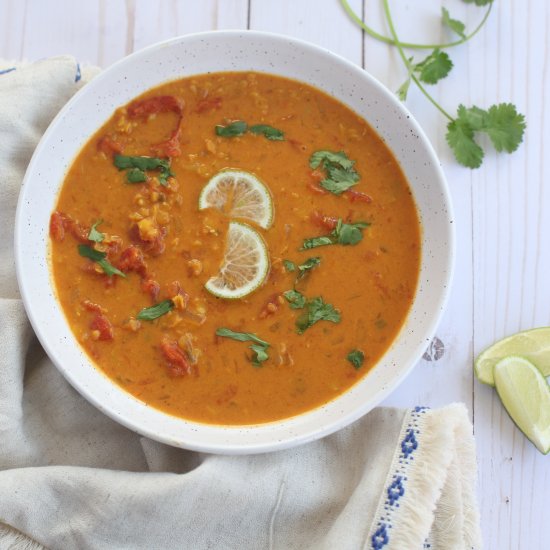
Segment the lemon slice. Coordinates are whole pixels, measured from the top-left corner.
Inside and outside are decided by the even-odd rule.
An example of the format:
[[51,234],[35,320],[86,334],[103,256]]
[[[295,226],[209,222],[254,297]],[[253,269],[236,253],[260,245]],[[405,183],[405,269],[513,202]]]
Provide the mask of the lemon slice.
[[257,224],[264,229],[268,229],[273,223],[273,203],[271,195],[267,187],[258,179],[254,175],[244,171],[224,170],[210,179],[201,192],[199,199],[199,210],[214,208],[221,211],[229,217],[249,220]]
[[481,382],[492,386],[494,385],[493,374],[493,369],[500,359],[512,355],[517,356],[521,356],[534,363],[544,376],[550,376],[550,327],[543,327],[520,332],[497,342],[481,353],[477,358],[474,365],[477,377]]
[[236,299],[241,298],[251,293],[263,283],[269,271],[269,257],[266,244],[260,234],[251,227],[243,223],[237,222],[230,222],[228,231],[223,263],[217,275],[210,278],[205,285],[206,289],[217,297],[228,299]]
[[494,378],[496,389],[501,400],[509,415],[518,427],[543,454],[547,454],[550,450],[550,387],[541,372],[529,361],[523,357],[511,356],[499,361],[494,368]]

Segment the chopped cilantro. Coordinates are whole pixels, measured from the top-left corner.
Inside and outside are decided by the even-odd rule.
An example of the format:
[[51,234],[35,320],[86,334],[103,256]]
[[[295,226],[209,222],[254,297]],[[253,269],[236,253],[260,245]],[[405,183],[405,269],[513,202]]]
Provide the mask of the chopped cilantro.
[[263,366],[261,364],[269,358],[267,350],[270,346],[270,344],[252,333],[235,332],[227,328],[220,328],[216,330],[216,335],[232,339],[237,341],[244,342],[251,341],[252,345],[248,347],[253,351],[255,355],[252,359],[252,364],[257,367]]
[[104,272],[107,276],[117,275],[125,278],[127,276],[125,274],[113,266],[106,258],[106,253],[94,249],[87,245],[78,245],[78,251],[80,255],[98,263]]
[[283,260],[283,264],[288,272],[294,272],[298,270],[296,281],[297,282],[307,275],[311,270],[320,265],[321,257],[312,257],[307,259],[303,264],[297,265],[293,262],[289,260]]
[[295,263],[289,260],[283,260],[283,264],[287,272],[292,272],[296,271],[297,267]]
[[270,140],[280,141],[284,140],[284,133],[280,130],[268,125],[261,124],[257,124],[249,127],[249,132],[256,135],[262,135]]
[[305,331],[316,323],[323,320],[338,323],[341,321],[341,316],[339,311],[335,309],[333,305],[325,302],[321,296],[308,300],[305,304],[305,311],[296,319],[296,325],[298,334],[303,334]]
[[325,170],[327,177],[320,182],[321,186],[335,195],[339,195],[356,184],[360,178],[358,174],[353,167],[356,162],[349,159],[344,151],[336,152],[321,150],[313,153],[310,158],[310,167],[313,169],[321,168]]
[[339,218],[336,228],[328,235],[303,240],[302,249],[303,250],[315,248],[321,246],[339,244],[346,246],[347,245],[356,245],[362,240],[363,236],[362,231],[371,224],[367,222],[344,223]]
[[271,126],[263,124],[258,124],[250,126],[244,121],[235,121],[225,126],[221,125],[215,125],[215,132],[217,136],[230,138],[244,135],[247,132],[257,135],[262,135],[266,138],[273,141],[284,141],[284,133],[280,130]]
[[160,302],[150,307],[142,309],[137,315],[136,318],[140,320],[144,320],[151,321],[160,317],[164,315],[170,311],[174,308],[174,302],[169,299]]
[[283,295],[289,304],[292,309],[301,309],[305,307],[306,301],[306,297],[298,291],[294,290],[289,290],[285,292],[284,291]]
[[88,235],[89,240],[94,242],[101,243],[104,239],[105,238],[104,234],[98,231],[97,228],[103,221],[101,219],[97,221],[92,225]]
[[346,358],[353,366],[356,370],[358,370],[362,367],[364,360],[364,352],[360,350],[356,349],[354,349],[348,354]]
[[128,170],[127,175],[127,181],[130,183],[138,183],[146,181],[147,178],[145,172],[148,170],[159,170],[159,184],[166,186],[168,177],[174,176],[170,169],[170,164],[169,160],[143,156],[136,156],[114,155],[114,165],[120,170]]
[[215,132],[217,136],[224,137],[235,137],[243,135],[247,131],[248,127],[247,123],[243,121],[235,121],[225,126],[221,125],[215,125]]

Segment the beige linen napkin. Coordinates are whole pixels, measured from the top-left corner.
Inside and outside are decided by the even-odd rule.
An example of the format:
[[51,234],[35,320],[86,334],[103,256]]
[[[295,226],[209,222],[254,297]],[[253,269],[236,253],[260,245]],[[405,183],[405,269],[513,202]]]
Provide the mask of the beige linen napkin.
[[475,491],[476,464],[472,428],[463,404],[432,411],[420,407],[410,410],[379,408],[351,426],[324,439],[291,450],[254,456],[231,457],[201,454],[172,448],[142,437],[116,424],[89,404],[67,384],[41,349],[28,323],[16,285],[12,244],[15,208],[20,184],[33,150],[53,116],[94,71],[80,72],[73,58],[61,57],[14,67],[0,61],[0,387],[0,548],[105,549],[342,549],[403,550],[422,549],[479,549],[481,545]]

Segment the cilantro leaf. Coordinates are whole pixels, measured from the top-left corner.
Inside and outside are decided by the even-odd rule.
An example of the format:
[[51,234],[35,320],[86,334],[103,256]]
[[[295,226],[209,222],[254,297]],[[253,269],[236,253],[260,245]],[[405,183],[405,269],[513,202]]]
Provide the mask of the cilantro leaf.
[[283,260],[283,264],[287,272],[292,272],[296,271],[297,267],[295,263],[289,260]]
[[304,240],[302,245],[301,250],[306,250],[318,247],[320,246],[331,245],[335,244],[333,238],[329,235],[323,236],[306,239]]
[[492,142],[495,149],[499,152],[505,151],[510,153],[516,150],[523,139],[523,135],[526,127],[524,115],[518,114],[515,105],[508,103],[500,103],[502,104],[492,106],[488,109],[486,124],[484,130],[488,135]]
[[283,293],[283,295],[288,302],[292,309],[301,309],[305,307],[306,301],[306,297],[298,291],[294,290],[288,290]]
[[401,101],[406,101],[411,82],[411,77],[409,76],[405,81],[398,89],[395,93]]
[[346,246],[347,245],[357,245],[363,238],[362,230],[371,224],[367,222],[343,223],[341,219],[339,219],[336,227],[329,235],[325,236],[316,237],[304,240],[301,249],[304,250],[321,246],[339,244]]
[[484,156],[484,152],[474,139],[474,132],[468,124],[459,119],[451,121],[447,126],[447,130],[446,139],[448,144],[452,150],[458,162],[463,165],[470,168],[478,168],[481,164]]
[[170,164],[169,160],[152,157],[140,156],[127,156],[118,154],[114,156],[113,163],[120,170],[128,170],[127,175],[127,181],[130,183],[137,183],[146,181],[146,176],[145,171],[150,170],[160,170],[159,183],[166,186],[168,177],[174,176],[170,169]]
[[136,183],[145,182],[147,179],[146,173],[142,170],[138,168],[131,168],[133,169],[129,169],[126,175],[127,177],[127,181],[130,183]]
[[489,4],[494,0],[462,0],[466,3],[475,3],[476,6],[484,6]]
[[451,18],[449,11],[444,7],[442,7],[442,20],[443,24],[460,36],[462,38],[466,38],[465,29],[465,24],[459,20]]
[[267,360],[269,356],[267,352],[267,347],[257,344],[253,344],[248,347],[256,354],[252,359],[253,366],[257,367],[261,367],[263,362]]
[[106,258],[106,253],[104,252],[98,251],[87,245],[78,245],[78,251],[80,255],[98,263],[106,275],[107,274],[108,276],[117,275],[126,278],[126,274],[125,274],[113,266]]
[[358,370],[362,367],[364,360],[364,352],[358,349],[354,349],[348,354],[346,358],[353,366],[356,370]]
[[487,134],[498,152],[506,151],[510,153],[516,150],[522,141],[526,126],[524,116],[518,113],[514,105],[503,103],[489,107],[488,111],[475,107],[467,108],[460,104],[457,113],[457,118],[448,124],[447,140],[457,159],[462,164],[471,168],[476,168],[480,166],[484,155],[483,151],[474,138],[476,132],[483,132]]
[[142,309],[137,315],[136,319],[151,321],[160,317],[164,315],[170,311],[174,308],[174,302],[169,299],[160,302],[150,307]]
[[313,153],[310,158],[310,167],[313,169],[321,168],[325,170],[327,177],[319,183],[322,187],[334,194],[339,195],[353,186],[356,185],[360,178],[359,174],[353,168],[355,161],[348,159],[346,153],[342,151],[336,152],[321,150]]
[[97,221],[91,226],[88,236],[88,240],[95,242],[100,243],[104,240],[105,236],[105,235],[97,230],[97,227],[102,223],[104,222],[101,219]]
[[284,140],[284,133],[280,130],[268,125],[261,124],[257,124],[249,127],[249,132],[255,135],[262,135],[270,140],[280,141]]
[[235,332],[227,328],[220,328],[216,330],[216,335],[232,339],[237,341],[244,342],[251,341],[252,345],[248,347],[256,354],[252,359],[252,364],[257,367],[262,366],[262,363],[269,358],[267,350],[270,346],[270,344],[252,333]]
[[217,136],[224,137],[235,137],[243,135],[247,131],[248,127],[247,123],[243,121],[235,121],[225,126],[221,125],[215,125],[215,132]]
[[343,223],[340,219],[333,233],[337,240],[337,243],[343,245],[357,245],[363,238],[362,230],[368,227],[370,224],[366,222],[357,222],[349,224]]
[[414,70],[418,73],[420,81],[430,84],[434,84],[448,75],[453,66],[453,64],[447,53],[443,52],[436,48],[432,53],[421,62],[414,65]]
[[322,297],[320,296],[307,301],[305,305],[306,310],[296,319],[297,334],[302,334],[309,328],[318,322],[323,320],[335,323],[339,323],[341,320],[341,315],[339,311],[335,309],[333,305],[329,303],[325,303]]

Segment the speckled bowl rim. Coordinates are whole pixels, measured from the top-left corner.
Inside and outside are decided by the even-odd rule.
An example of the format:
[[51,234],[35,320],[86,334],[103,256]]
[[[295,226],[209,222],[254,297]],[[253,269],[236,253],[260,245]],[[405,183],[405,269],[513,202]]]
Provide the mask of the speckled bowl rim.
[[[55,117],[36,149],[23,182],[17,209],[15,229],[15,251],[18,282],[29,319],[44,349],[65,378],[89,401],[114,420],[143,435],[170,445],[199,451],[228,454],[258,453],[284,449],[323,437],[355,421],[376,406],[401,383],[419,359],[433,336],[447,301],[453,268],[455,241],[451,202],[444,176],[432,146],[417,122],[391,92],[361,68],[328,50],[294,38],[257,31],[215,31],[182,36],[143,49],[119,61],[104,71],[76,94]],[[94,365],[76,341],[57,302],[51,282],[48,261],[48,221],[66,170],[84,143],[109,117],[115,108],[155,85],[181,77],[223,71],[250,70],[275,74],[297,79],[318,87],[339,99],[368,121],[393,151],[408,179],[419,210],[423,231],[420,281],[412,308],[398,337],[377,365],[351,389],[329,403],[303,414],[272,423],[246,426],[214,426],[183,420],[149,407],[114,384]]]

